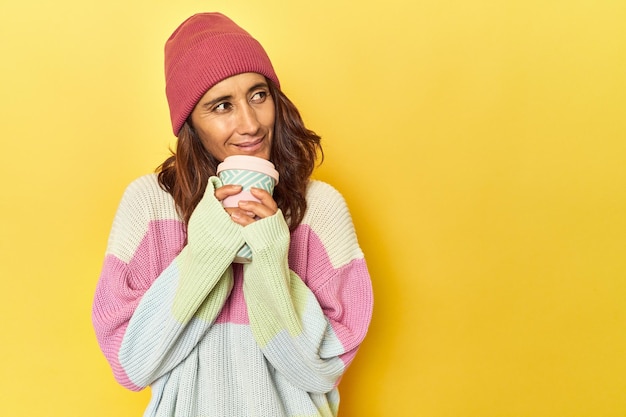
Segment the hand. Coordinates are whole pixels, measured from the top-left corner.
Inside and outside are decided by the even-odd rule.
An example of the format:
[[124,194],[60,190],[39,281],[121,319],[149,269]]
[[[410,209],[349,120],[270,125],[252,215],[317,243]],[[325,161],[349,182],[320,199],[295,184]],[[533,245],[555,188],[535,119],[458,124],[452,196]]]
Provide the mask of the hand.
[[239,202],[239,208],[227,210],[231,216],[232,220],[236,223],[245,226],[252,223],[258,219],[266,218],[273,215],[277,212],[278,207],[271,194],[265,190],[256,188],[251,188],[250,191],[253,196],[260,201],[247,201],[243,200]]
[[[269,217],[277,212],[278,207],[272,196],[266,190],[255,188],[251,188],[250,193],[261,202],[251,201],[239,201],[239,207],[233,207],[225,208],[225,210],[231,217],[234,222],[243,226],[250,224],[260,218]],[[226,198],[240,193],[243,188],[239,185],[225,185],[215,190],[215,197],[221,202]]]

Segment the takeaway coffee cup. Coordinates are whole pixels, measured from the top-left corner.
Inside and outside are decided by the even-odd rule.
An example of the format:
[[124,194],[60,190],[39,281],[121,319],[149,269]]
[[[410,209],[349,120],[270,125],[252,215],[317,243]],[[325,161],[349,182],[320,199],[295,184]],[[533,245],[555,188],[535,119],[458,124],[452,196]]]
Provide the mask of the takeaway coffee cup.
[[[225,158],[223,162],[218,165],[216,173],[224,185],[231,184],[242,185],[242,191],[236,195],[228,197],[222,201],[223,207],[237,207],[240,200],[254,201],[260,201],[251,194],[250,189],[255,188],[263,189],[272,194],[273,190],[279,179],[279,175],[274,166],[270,161],[257,157],[245,155],[235,155]],[[252,255],[250,248],[245,244],[238,253],[235,262],[240,263],[250,263]]]

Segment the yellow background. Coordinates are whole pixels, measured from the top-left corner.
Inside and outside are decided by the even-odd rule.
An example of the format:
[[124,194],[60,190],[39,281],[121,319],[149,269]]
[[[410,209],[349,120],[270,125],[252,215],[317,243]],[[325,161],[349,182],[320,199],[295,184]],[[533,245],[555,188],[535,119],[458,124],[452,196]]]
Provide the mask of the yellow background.
[[623,0],[527,0],[251,1],[218,2],[145,0],[93,2],[83,0],[33,1],[1,0],[0,13],[1,241],[0,258],[0,415],[9,417],[58,416],[140,416],[150,393],[132,393],[118,386],[97,346],[90,320],[91,303],[113,215],[125,186],[135,177],[151,171],[163,160],[172,141],[164,92],[162,50],[166,38],[183,19],[197,11],[222,10],[251,32],[267,47],[285,90],[301,110],[308,125],[324,137],[326,161],[314,175],[335,185],[347,198],[371,272],[376,295],[375,314],[367,341],[342,383],[341,416],[502,417],[625,416],[626,408],[626,4]]

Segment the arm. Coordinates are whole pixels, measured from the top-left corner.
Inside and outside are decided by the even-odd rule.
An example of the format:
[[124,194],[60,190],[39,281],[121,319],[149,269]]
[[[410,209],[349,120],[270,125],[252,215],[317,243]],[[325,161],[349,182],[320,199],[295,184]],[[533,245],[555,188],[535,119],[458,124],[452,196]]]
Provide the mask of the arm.
[[280,212],[251,224],[243,229],[243,235],[253,251],[253,262],[245,266],[244,289],[253,333],[266,357],[277,370],[295,385],[309,392],[327,392],[335,387],[365,336],[372,312],[372,295],[370,279],[356,237],[350,216],[342,197],[331,187],[317,182],[315,195],[310,202],[307,217],[295,233],[296,238],[306,243],[296,242],[295,248],[299,253],[290,255],[305,260],[296,268],[298,273],[289,269],[288,256],[290,241],[289,232]]
[[[232,275],[228,267],[243,242],[240,231],[241,227],[233,223],[213,195],[215,183],[213,178],[207,186],[205,194],[189,221],[187,245],[180,249],[184,244],[184,236],[172,237],[166,230],[182,230],[180,223],[173,220],[173,204],[168,213],[163,213],[163,205],[170,202],[170,198],[163,198],[155,181],[129,187],[118,210],[109,241],[104,267],[97,287],[93,310],[93,321],[101,348],[112,366],[116,379],[129,389],[138,390],[148,385],[182,361],[201,339],[221,309],[232,288]],[[180,253],[176,254],[172,247],[177,247]]]

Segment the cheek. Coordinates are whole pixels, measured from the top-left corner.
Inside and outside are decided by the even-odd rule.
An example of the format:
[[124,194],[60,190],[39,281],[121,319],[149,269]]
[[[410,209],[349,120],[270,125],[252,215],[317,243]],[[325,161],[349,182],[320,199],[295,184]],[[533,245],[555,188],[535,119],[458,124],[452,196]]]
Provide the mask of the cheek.
[[197,131],[200,140],[205,150],[215,157],[220,158],[222,150],[222,143],[218,136],[217,136],[211,132],[201,131]]
[[205,145],[218,144],[223,141],[229,136],[228,131],[228,127],[222,122],[221,122],[212,119],[211,123],[205,123],[198,128],[197,132],[200,138]]
[[275,123],[275,114],[273,106],[272,105],[271,111],[264,113],[263,118],[263,124],[270,129],[273,130]]

